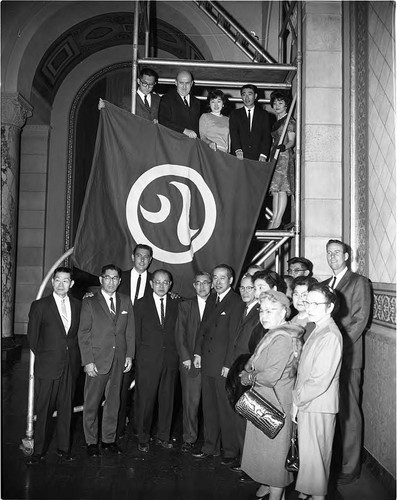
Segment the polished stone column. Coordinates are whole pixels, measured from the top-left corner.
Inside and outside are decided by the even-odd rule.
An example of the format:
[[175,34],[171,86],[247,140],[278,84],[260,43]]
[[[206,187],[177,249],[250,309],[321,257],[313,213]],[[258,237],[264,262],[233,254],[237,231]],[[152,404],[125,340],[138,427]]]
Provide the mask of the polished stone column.
[[2,245],[2,344],[7,344],[4,340],[11,344],[13,336],[13,330],[16,262],[18,207],[18,192],[20,161],[20,135],[27,118],[32,116],[32,106],[18,93],[12,94],[2,94],[1,153],[1,179],[2,201],[1,229]]

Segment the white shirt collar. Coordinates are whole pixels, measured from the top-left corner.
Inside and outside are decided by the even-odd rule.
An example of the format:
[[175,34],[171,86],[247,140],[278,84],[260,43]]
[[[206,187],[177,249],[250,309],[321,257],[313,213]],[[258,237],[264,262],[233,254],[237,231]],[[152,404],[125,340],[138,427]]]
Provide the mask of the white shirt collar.
[[137,91],[138,96],[139,95],[143,102],[144,102],[145,96],[146,95],[149,105],[151,105],[151,93],[147,94],[144,94],[139,88]]
[[220,303],[229,292],[231,289],[231,287],[229,287],[226,291],[221,294],[217,294],[219,298]]

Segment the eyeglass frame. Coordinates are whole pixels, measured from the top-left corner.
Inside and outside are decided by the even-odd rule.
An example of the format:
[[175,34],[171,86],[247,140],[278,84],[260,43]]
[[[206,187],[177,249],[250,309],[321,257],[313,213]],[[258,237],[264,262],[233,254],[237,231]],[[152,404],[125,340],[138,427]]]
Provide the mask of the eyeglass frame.
[[171,285],[171,281],[168,280],[166,281],[155,280],[151,282],[153,283],[153,284],[157,286],[161,286],[161,285],[165,286],[169,286]]
[[327,302],[315,302],[317,301],[310,302],[306,301],[302,301],[303,304],[306,309],[307,309],[313,305],[315,305],[316,309],[319,305],[324,304],[328,305],[331,303]]
[[121,278],[119,276],[115,276],[103,275],[102,278],[105,282],[109,282],[111,281],[116,282],[120,280]]
[[246,291],[249,292],[250,292],[255,289],[255,286],[239,286],[239,290],[242,292]]

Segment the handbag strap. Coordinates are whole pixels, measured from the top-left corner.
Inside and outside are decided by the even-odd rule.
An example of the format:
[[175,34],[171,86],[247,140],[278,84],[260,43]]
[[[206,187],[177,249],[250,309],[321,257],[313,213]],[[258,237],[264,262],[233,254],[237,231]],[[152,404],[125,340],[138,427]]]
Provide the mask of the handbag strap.
[[[279,403],[279,404],[284,415],[285,416],[286,414],[282,405],[279,399],[275,389],[276,388],[272,387],[274,393],[278,403]],[[256,381],[254,381],[253,385],[251,387],[253,390],[254,388]]]

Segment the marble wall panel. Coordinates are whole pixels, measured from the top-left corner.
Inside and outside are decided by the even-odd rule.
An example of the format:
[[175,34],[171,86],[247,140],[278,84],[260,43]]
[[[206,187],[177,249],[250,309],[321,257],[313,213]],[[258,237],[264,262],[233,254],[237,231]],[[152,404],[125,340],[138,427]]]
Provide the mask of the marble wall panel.
[[340,70],[342,62],[342,56],[340,51],[328,52],[327,53],[325,58],[323,51],[311,50],[306,54],[305,63],[305,70],[304,68],[306,83],[306,87],[313,87],[317,88],[326,87],[341,87],[342,83]]
[[330,161],[337,162],[341,162],[342,144],[342,129],[340,125],[334,125],[306,124],[304,127],[304,141],[305,161],[314,162],[325,162]]
[[326,198],[331,199],[341,199],[342,187],[340,162],[305,162],[305,177],[307,180],[304,193],[305,198],[314,199],[322,199]]
[[306,104],[305,109],[306,119],[309,124],[328,124],[337,125],[339,124],[342,111],[342,93],[341,89],[335,88],[306,88],[305,93],[305,100]]

